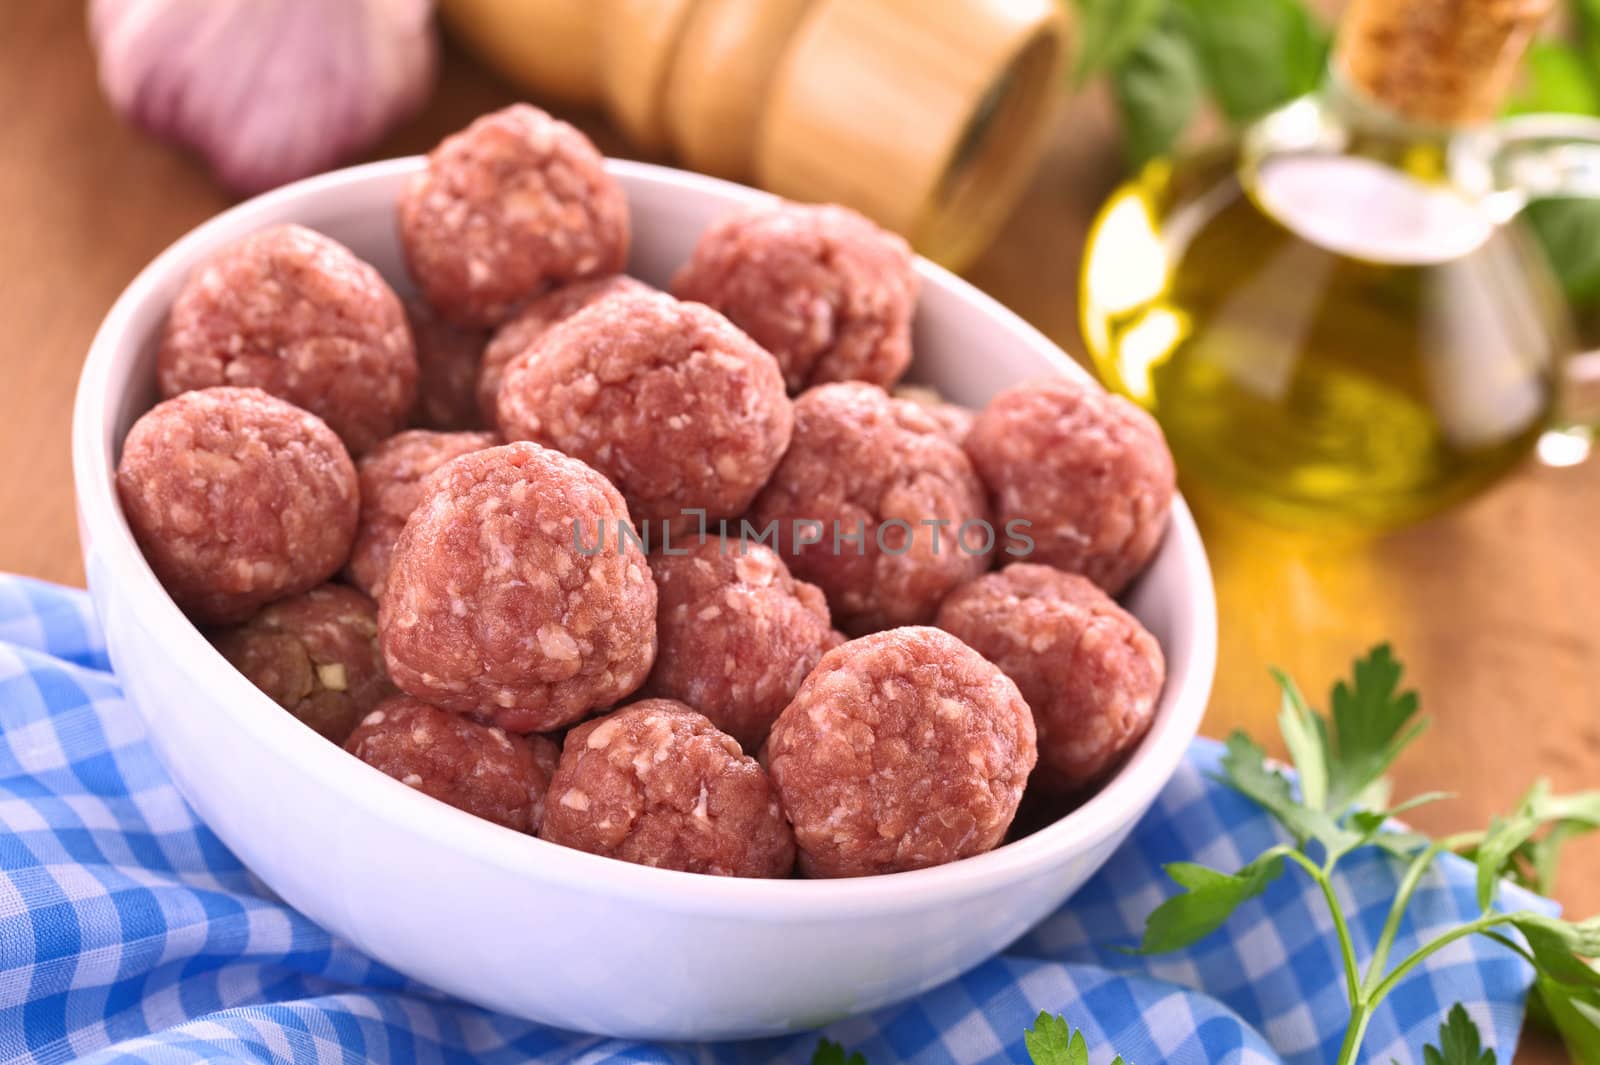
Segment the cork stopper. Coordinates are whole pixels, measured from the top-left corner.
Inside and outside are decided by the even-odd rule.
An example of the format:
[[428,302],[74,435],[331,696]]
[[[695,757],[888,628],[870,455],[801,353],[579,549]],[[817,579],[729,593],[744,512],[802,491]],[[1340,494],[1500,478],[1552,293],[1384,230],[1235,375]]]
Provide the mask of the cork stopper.
[[1512,86],[1520,61],[1555,0],[1351,0],[1341,24],[1334,67],[1351,88],[1408,120],[1434,125],[1466,125],[1494,119]]

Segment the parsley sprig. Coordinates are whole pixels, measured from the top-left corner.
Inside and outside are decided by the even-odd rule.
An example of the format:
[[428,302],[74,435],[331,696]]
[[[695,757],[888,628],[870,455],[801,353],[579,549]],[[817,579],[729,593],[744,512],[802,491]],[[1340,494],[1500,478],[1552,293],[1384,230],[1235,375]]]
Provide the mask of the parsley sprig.
[[[1585,958],[1600,955],[1600,917],[1574,923],[1527,910],[1503,911],[1493,908],[1503,878],[1549,891],[1561,846],[1577,834],[1600,828],[1600,792],[1557,797],[1543,780],[1535,785],[1512,812],[1481,831],[1463,832],[1434,842],[1392,823],[1397,814],[1445,797],[1433,792],[1390,806],[1386,771],[1424,728],[1416,693],[1401,689],[1402,667],[1385,644],[1355,663],[1352,677],[1333,686],[1327,715],[1312,708],[1289,677],[1274,673],[1283,697],[1277,724],[1298,776],[1298,788],[1268,760],[1262,748],[1240,732],[1230,737],[1222,763],[1224,781],[1262,806],[1296,841],[1271,848],[1232,873],[1189,863],[1174,863],[1165,870],[1182,890],[1149,916],[1140,951],[1154,954],[1189,946],[1220,928],[1241,904],[1258,895],[1290,865],[1298,867],[1320,889],[1338,938],[1351,1017],[1336,1065],[1354,1063],[1373,1011],[1407,974],[1453,942],[1474,935],[1487,935],[1527,958],[1538,974],[1537,994],[1580,1060],[1585,1039],[1592,1054],[1600,1033],[1600,974]],[[1443,853],[1457,852],[1476,861],[1480,917],[1443,932],[1391,966],[1390,957],[1404,914],[1429,869]],[[1407,864],[1371,957],[1359,960],[1336,888],[1335,871],[1342,859],[1367,846],[1379,846]]]

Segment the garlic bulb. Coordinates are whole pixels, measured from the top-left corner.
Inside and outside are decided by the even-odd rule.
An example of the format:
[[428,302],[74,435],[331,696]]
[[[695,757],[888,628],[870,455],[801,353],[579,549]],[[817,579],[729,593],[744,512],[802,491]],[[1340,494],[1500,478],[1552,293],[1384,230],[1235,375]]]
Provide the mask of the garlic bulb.
[[421,105],[431,88],[437,58],[432,0],[91,0],[91,30],[103,89],[118,111],[160,138],[188,146],[204,156],[219,179],[237,192],[252,193],[328,168],[374,143],[388,128]]

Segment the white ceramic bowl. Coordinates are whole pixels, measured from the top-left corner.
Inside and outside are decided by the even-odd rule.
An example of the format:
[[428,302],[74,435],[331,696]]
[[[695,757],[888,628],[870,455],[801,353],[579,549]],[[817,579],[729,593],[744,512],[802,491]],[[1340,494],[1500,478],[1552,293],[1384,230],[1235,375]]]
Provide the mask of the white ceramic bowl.
[[[165,594],[134,544],[115,497],[113,467],[125,431],[153,401],[156,337],[168,308],[190,269],[224,243],[271,223],[300,222],[343,241],[402,288],[407,287],[393,221],[397,193],[421,160],[403,159],[328,174],[262,196],[218,216],[175,243],[133,281],[102,324],[88,357],[76,401],[72,451],[87,577],[116,671],[180,791],[237,856],[287,902],[371,955],[418,980],[487,1007],[558,1026],[620,1037],[711,1040],[772,1034],[818,1025],[911,997],[994,955],[1065,900],[1116,848],[1174,771],[1203,714],[1215,661],[1215,605],[1206,558],[1188,509],[1179,500],[1163,548],[1127,602],[1165,647],[1169,680],[1151,733],[1104,791],[1059,823],[988,854],[935,869],[846,881],[755,881],[698,876],[611,861],[516,834],[432,800],[352,758],[273,705],[214,651]],[[924,285],[915,326],[916,379],[974,407],[1016,380],[1083,372],[1038,331],[938,266],[920,262]],[[629,272],[662,286],[709,221],[764,194],[717,180],[648,165],[612,162],[631,203],[635,238]]]

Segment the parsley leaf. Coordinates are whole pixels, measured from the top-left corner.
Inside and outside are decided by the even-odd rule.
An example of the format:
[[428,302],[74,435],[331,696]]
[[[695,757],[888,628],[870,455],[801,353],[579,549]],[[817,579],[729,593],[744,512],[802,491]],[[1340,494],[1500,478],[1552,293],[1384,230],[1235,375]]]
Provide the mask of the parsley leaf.
[[1194,863],[1178,862],[1164,866],[1164,871],[1185,890],[1162,903],[1148,916],[1139,954],[1162,953],[1183,948],[1196,942],[1215,931],[1245,902],[1259,895],[1282,873],[1284,847],[1271,849],[1232,875]]
[[1600,915],[1581,922],[1572,922],[1529,912],[1511,915],[1511,922],[1524,936],[1542,975],[1562,984],[1600,989],[1600,972],[1583,959],[1600,955]]
[[1530,203],[1519,217],[1531,228],[1557,276],[1568,299],[1580,306],[1590,306],[1600,299],[1600,205],[1588,199],[1548,199]]
[[1418,695],[1413,691],[1398,691],[1403,670],[1388,644],[1382,644],[1354,663],[1352,681],[1337,681],[1330,696],[1332,742],[1329,753],[1327,810],[1340,814],[1352,804],[1371,805],[1371,789],[1378,783],[1401,751],[1415,739],[1425,727],[1425,722],[1411,723],[1418,710]]
[[1075,83],[1081,84],[1101,72],[1118,66],[1139,44],[1141,40],[1163,13],[1168,0],[1075,0],[1077,18],[1076,33],[1078,41],[1074,72]]
[[1191,40],[1218,106],[1232,122],[1246,122],[1316,88],[1323,76],[1330,39],[1328,31],[1302,0],[1177,0],[1189,18]]
[[1314,840],[1324,846],[1328,863],[1357,848],[1374,842],[1395,853],[1410,853],[1426,843],[1419,835],[1383,832],[1386,819],[1438,796],[1430,794],[1388,810],[1359,811],[1342,820],[1353,803],[1381,808],[1387,791],[1383,776],[1396,757],[1420,733],[1424,723],[1412,723],[1419,705],[1415,692],[1398,690],[1402,669],[1387,645],[1380,645],[1354,663],[1352,680],[1335,683],[1331,695],[1331,720],[1311,708],[1293,681],[1279,670],[1272,673],[1282,692],[1278,724],[1299,776],[1300,796],[1297,800],[1286,776],[1267,766],[1263,749],[1240,733],[1230,739],[1223,763],[1230,784],[1268,809],[1303,844]]
[[1477,1027],[1461,1004],[1457,1003],[1450,1011],[1445,1022],[1440,1029],[1438,1046],[1426,1045],[1423,1052],[1425,1065],[1496,1065],[1496,1056],[1493,1051],[1482,1047],[1480,1033]]
[[1547,113],[1551,112],[1593,114],[1600,110],[1600,90],[1592,79],[1583,54],[1573,46],[1558,41],[1540,40],[1532,44],[1525,60],[1526,75],[1524,88],[1514,96],[1509,109],[1512,113]]
[[847,1057],[843,1046],[825,1038],[820,1040],[811,1060],[811,1065],[867,1065],[864,1055],[859,1052],[850,1053]]
[[1600,1065],[1600,992],[1592,988],[1576,988],[1541,977],[1535,983],[1534,997],[1530,999],[1530,1011],[1537,1007],[1542,1009],[1547,1023],[1556,1030],[1577,1065]]
[[[1525,794],[1512,814],[1494,820],[1476,851],[1478,903],[1486,909],[1492,904],[1502,878],[1509,875],[1547,891],[1553,882],[1561,845],[1571,836],[1600,828],[1600,791],[1566,796],[1552,795],[1548,781],[1540,780]],[[1533,839],[1540,829],[1554,825],[1553,830],[1541,842]],[[1523,873],[1520,862],[1530,871]]]
[[[1032,1062],[1036,1065],[1089,1065],[1089,1054],[1086,1040],[1081,1030],[1075,1030],[1060,1016],[1041,1012],[1032,1027],[1024,1032],[1024,1042]],[[1119,1055],[1111,1065],[1126,1065]]]
[[1131,165],[1139,166],[1172,150],[1198,109],[1203,95],[1202,78],[1192,49],[1180,23],[1180,12],[1170,8],[1164,17],[1149,29],[1111,73],[1111,87],[1124,127],[1125,152]]
[[1319,809],[1310,808],[1296,799],[1288,779],[1280,772],[1267,766],[1263,749],[1241,732],[1235,732],[1227,741],[1222,763],[1228,784],[1267,809],[1302,845],[1310,841],[1318,841],[1332,854],[1342,854],[1358,845],[1360,837],[1357,833],[1341,827],[1331,816]]
[[1273,668],[1271,674],[1281,690],[1281,703],[1278,721],[1280,732],[1299,775],[1302,803],[1315,809],[1326,809],[1329,761],[1327,729],[1324,719],[1311,708],[1292,679],[1281,670]]
[[1428,792],[1411,798],[1389,808],[1378,810],[1362,810],[1352,813],[1347,824],[1361,836],[1358,846],[1373,844],[1396,856],[1407,856],[1429,845],[1427,837],[1413,831],[1387,827],[1387,823],[1400,815],[1423,805],[1453,797],[1449,792]]

